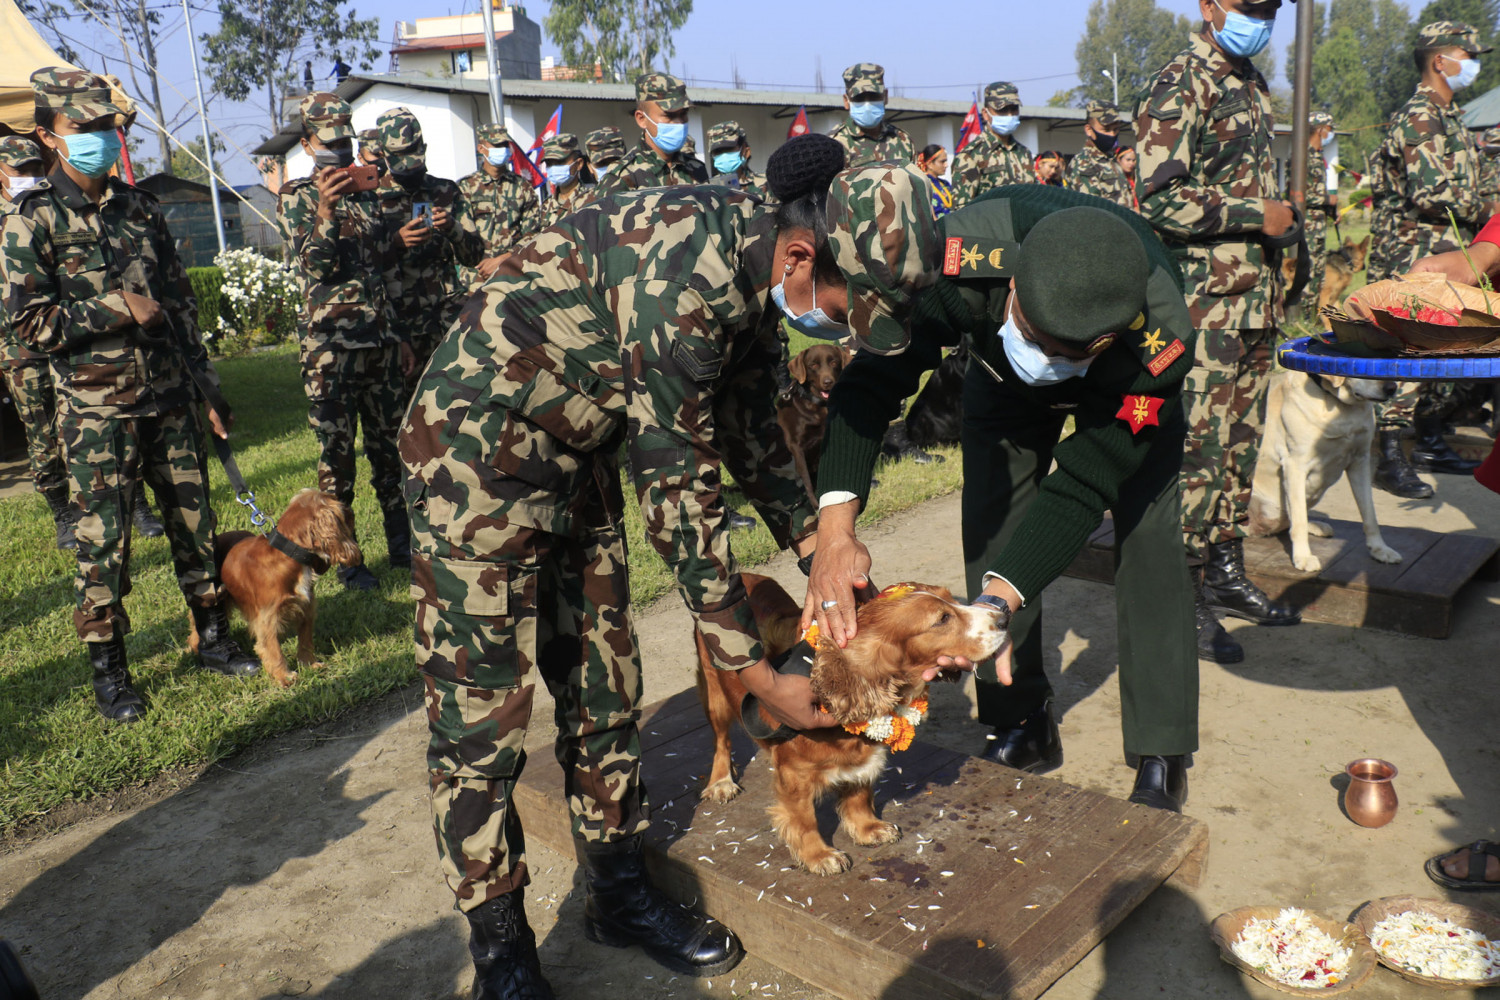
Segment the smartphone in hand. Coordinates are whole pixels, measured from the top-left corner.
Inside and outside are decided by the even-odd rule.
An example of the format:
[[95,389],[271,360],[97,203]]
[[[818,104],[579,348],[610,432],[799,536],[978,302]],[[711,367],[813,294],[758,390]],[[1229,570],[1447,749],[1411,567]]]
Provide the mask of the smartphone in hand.
[[432,202],[420,201],[412,204],[412,219],[421,221],[423,228],[431,228],[433,224]]
[[376,166],[365,164],[358,164],[339,169],[354,180],[354,191],[371,191],[376,189],[378,185],[378,170]]

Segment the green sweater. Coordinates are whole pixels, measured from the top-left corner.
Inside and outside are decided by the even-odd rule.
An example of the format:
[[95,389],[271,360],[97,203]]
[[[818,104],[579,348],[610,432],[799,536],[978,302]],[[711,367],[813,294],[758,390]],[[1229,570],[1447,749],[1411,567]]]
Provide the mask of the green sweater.
[[[973,360],[1012,392],[1042,409],[1073,415],[1076,429],[1055,448],[1056,468],[1043,478],[1037,499],[991,569],[1005,578],[1030,601],[1070,564],[1118,498],[1119,486],[1138,470],[1159,435],[1184,436],[1185,423],[1180,396],[1183,380],[1193,363],[1194,332],[1184,300],[1180,269],[1146,222],[1136,214],[1098,198],[1051,186],[1019,185],[1000,188],[940,220],[941,244],[948,248],[946,275],[919,299],[913,313],[911,346],[900,356],[859,355],[844,372],[833,390],[818,483],[819,493],[849,491],[865,501],[883,435],[925,373],[939,364],[942,348],[956,346],[961,336],[969,337]],[[1028,386],[1011,368],[998,333],[1004,322],[1010,275],[1026,234],[1045,214],[1080,205],[1102,208],[1122,217],[1136,230],[1152,264],[1143,324],[1122,336],[1095,359],[1084,376],[1041,387]],[[1135,427],[1123,413],[1134,414],[1154,406],[1157,424],[1137,417]]]

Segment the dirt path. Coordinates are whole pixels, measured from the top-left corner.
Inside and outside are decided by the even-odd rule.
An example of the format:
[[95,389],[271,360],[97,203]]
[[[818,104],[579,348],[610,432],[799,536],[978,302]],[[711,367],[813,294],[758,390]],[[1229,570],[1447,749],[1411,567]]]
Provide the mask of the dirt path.
[[[407,689],[336,725],[290,735],[218,767],[155,803],[97,816],[0,856],[0,935],[21,945],[47,1000],[81,998],[444,998],[466,995],[470,977],[465,926],[438,874],[427,815],[423,761],[425,725],[416,693]],[[1417,640],[1318,624],[1275,630],[1231,625],[1250,653],[1245,665],[1202,667],[1202,746],[1192,773],[1188,812],[1210,824],[1212,847],[1207,875],[1197,892],[1160,891],[1049,991],[1047,998],[1274,997],[1218,961],[1205,929],[1215,914],[1243,904],[1295,904],[1340,917],[1368,898],[1409,892],[1439,895],[1420,870],[1423,859],[1449,845],[1500,833],[1500,751],[1494,719],[1500,584],[1470,588],[1448,641]],[[674,978],[637,954],[599,948],[582,938],[574,862],[535,844],[529,906],[548,972],[561,997],[826,997],[756,957],[711,984]],[[1057,776],[1082,786],[1124,796],[1132,780],[1120,749],[1111,588],[1064,579],[1047,591],[1049,665],[1062,711],[1067,763]],[[879,579],[914,578],[962,589],[957,497],[929,503],[868,533]],[[1500,500],[1470,481],[1443,476],[1436,502],[1404,502],[1378,492],[1383,523],[1500,535]],[[648,673],[648,702],[689,686],[693,664],[687,616],[674,598],[638,616]],[[1369,832],[1352,825],[1338,809],[1338,788],[1344,763],[1369,754],[1396,762],[1402,811],[1389,827]],[[941,688],[924,738],[972,752],[983,742],[964,688]],[[1360,993],[1369,998],[1411,997],[1416,990],[1382,971]],[[1354,519],[1342,486],[1322,509],[1335,517]],[[532,767],[552,767],[546,733],[532,740]],[[793,587],[800,578],[787,559],[772,572]]]

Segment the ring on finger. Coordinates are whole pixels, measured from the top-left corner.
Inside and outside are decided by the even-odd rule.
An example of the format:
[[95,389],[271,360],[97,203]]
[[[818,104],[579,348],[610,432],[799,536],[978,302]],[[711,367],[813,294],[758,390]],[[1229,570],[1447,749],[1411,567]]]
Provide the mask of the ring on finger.
[[838,606],[838,600],[826,600],[821,602],[820,606],[822,610],[830,610]]

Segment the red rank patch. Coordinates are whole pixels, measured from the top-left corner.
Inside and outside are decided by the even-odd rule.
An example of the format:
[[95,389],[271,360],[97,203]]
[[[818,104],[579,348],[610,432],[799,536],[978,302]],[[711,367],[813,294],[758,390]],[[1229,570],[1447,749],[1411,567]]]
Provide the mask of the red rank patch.
[[946,239],[944,261],[942,273],[948,276],[954,276],[960,274],[961,262],[962,238],[953,237]]
[[1185,347],[1179,339],[1174,339],[1162,352],[1151,360],[1146,367],[1154,377],[1158,377],[1176,360],[1185,352]]
[[1122,406],[1115,416],[1128,423],[1134,435],[1147,426],[1159,426],[1159,411],[1164,402],[1163,398],[1140,395],[1123,395]]

